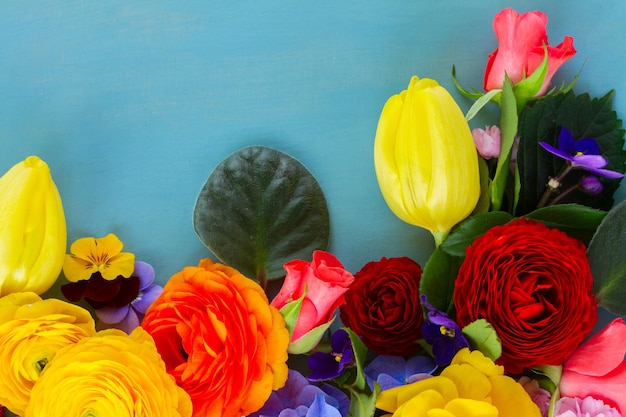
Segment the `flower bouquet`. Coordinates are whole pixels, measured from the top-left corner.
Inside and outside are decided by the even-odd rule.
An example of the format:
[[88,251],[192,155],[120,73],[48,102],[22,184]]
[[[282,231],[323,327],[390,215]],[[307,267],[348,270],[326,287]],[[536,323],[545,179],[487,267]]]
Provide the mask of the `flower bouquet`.
[[[382,195],[392,212],[406,223],[431,231],[436,247],[424,266],[407,257],[382,257],[352,273],[328,250],[330,226],[326,197],[312,174],[297,160],[278,150],[262,146],[245,147],[224,159],[209,176],[194,205],[193,224],[197,235],[215,257],[181,269],[162,287],[154,283],[154,269],[125,250],[117,235],[80,238],[67,247],[64,208],[47,164],[35,155],[17,164],[0,179],[0,356],[4,366],[0,378],[0,403],[10,412],[23,417],[72,415],[89,416],[273,417],[468,416],[620,416],[626,414],[626,348],[625,297],[626,203],[612,200],[625,171],[624,130],[611,105],[613,91],[598,99],[574,92],[575,82],[554,88],[550,81],[560,66],[576,53],[571,36],[555,47],[548,43],[545,14],[504,9],[493,19],[498,48],[488,57],[482,90],[466,90],[452,73],[456,87],[471,103],[466,113],[435,79],[411,77],[407,89],[390,97],[383,107],[374,141],[374,165]],[[485,106],[498,108],[500,117],[484,129],[469,126]],[[614,320],[598,325],[598,310],[613,313]],[[48,296],[54,284],[59,296]]]

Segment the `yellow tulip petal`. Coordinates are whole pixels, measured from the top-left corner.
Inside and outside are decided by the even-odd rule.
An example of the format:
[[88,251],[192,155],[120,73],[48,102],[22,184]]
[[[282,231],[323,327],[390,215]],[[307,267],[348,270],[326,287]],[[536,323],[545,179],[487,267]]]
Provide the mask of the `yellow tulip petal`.
[[480,192],[477,152],[466,120],[462,112],[450,94],[434,80],[412,77],[407,90],[393,96],[386,102],[379,120],[374,147],[374,154],[376,173],[382,194],[390,209],[403,221],[430,230],[439,242],[452,227],[470,214],[478,200]]

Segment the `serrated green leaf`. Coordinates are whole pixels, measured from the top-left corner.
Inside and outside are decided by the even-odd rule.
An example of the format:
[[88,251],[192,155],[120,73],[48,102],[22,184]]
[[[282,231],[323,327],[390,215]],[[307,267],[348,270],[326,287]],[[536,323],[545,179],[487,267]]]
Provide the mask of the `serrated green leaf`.
[[429,303],[440,311],[450,314],[453,308],[453,296],[454,284],[460,266],[463,260],[463,257],[453,256],[443,251],[440,246],[433,252],[425,265],[420,281],[420,294],[425,295]]
[[505,224],[514,219],[509,213],[500,211],[492,211],[475,215],[467,219],[458,225],[441,245],[441,249],[450,255],[458,257],[464,257],[466,247],[470,245],[477,237],[482,235],[493,226]]
[[[591,137],[597,140],[603,155],[608,161],[607,169],[624,173],[626,154],[624,150],[624,132],[621,121],[612,108],[613,90],[601,98],[591,99],[588,94],[576,95],[570,91],[569,93],[546,97],[527,107],[520,117],[519,130],[520,141],[517,159],[520,175],[521,190],[516,212],[518,217],[534,210],[546,189],[549,178],[558,176],[567,164],[565,160],[551,154],[542,148],[538,143],[542,141],[557,147],[558,137],[561,127],[565,126],[576,139]],[[565,203],[576,203],[607,211],[613,204],[613,195],[619,186],[621,179],[600,178],[604,188],[603,193],[598,196],[592,196],[579,189],[572,191],[561,201]],[[576,185],[587,172],[582,169],[575,169],[565,177],[560,190],[565,190]]]
[[294,259],[310,260],[313,250],[327,248],[329,236],[329,215],[325,197],[315,178],[302,164],[290,156],[277,150],[260,146],[253,146],[239,150],[222,161],[211,174],[200,192],[195,205],[193,217],[194,229],[201,240],[215,255],[222,262],[235,268],[248,277],[262,282],[284,276],[283,264]]
[[560,204],[562,205],[547,206],[529,213],[525,217],[542,222],[549,227],[556,228],[581,241],[587,245],[598,227],[608,212],[576,204]]
[[620,203],[610,210],[598,228],[588,247],[587,254],[594,281],[593,288],[600,305],[615,314],[626,315],[626,201]]
[[501,342],[493,326],[484,319],[479,319],[463,327],[462,332],[472,348],[478,350],[486,356],[494,361],[499,358],[502,352]]

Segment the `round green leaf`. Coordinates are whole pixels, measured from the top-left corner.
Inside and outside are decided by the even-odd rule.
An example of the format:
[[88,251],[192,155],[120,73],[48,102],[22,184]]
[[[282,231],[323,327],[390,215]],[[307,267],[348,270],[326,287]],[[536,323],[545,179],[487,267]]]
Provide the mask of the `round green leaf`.
[[196,202],[193,215],[194,229],[201,240],[221,262],[239,270],[243,274],[262,283],[284,276],[283,264],[294,259],[310,260],[314,250],[326,250],[329,238],[329,215],[325,197],[317,181],[302,164],[290,156],[277,150],[260,146],[253,146],[239,150],[221,162],[211,174],[201,190]]

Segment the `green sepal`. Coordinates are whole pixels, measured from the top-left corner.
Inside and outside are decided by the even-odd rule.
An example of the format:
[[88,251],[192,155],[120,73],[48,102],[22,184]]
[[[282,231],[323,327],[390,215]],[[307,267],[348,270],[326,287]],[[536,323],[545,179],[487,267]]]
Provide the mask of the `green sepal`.
[[288,353],[296,355],[300,354],[304,354],[310,352],[318,345],[324,334],[329,328],[335,320],[336,316],[332,316],[334,317],[328,322],[320,325],[312,329],[298,339],[290,343],[288,347]]

